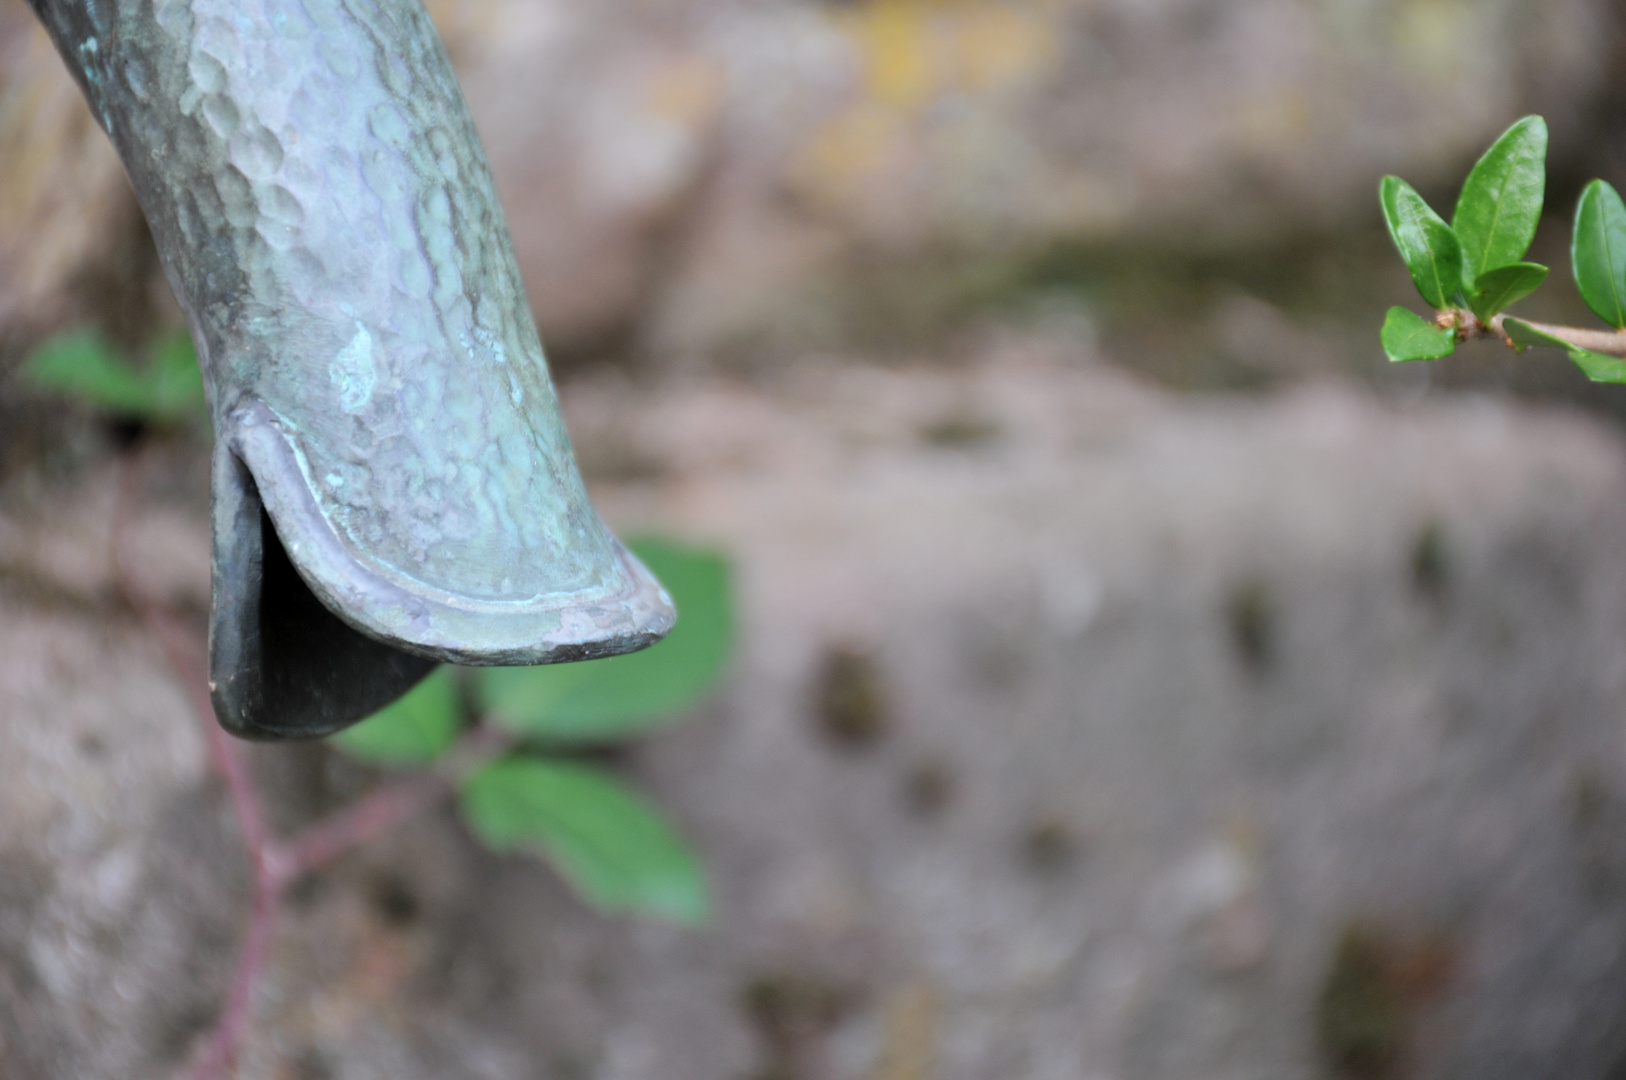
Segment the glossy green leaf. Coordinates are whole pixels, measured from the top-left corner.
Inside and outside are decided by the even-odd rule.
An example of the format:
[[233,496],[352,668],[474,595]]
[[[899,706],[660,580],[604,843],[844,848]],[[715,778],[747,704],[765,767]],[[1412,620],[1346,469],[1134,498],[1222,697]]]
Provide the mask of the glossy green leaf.
[[1503,330],[1518,347],[1540,346],[1561,348],[1567,352],[1576,350],[1577,346],[1547,333],[1524,321],[1510,316],[1503,319]]
[[1453,231],[1408,184],[1394,176],[1386,176],[1380,186],[1380,198],[1391,235],[1420,293],[1426,302],[1437,309],[1451,306],[1462,287],[1462,255],[1460,245]]
[[1510,316],[1503,320],[1503,330],[1521,351],[1525,348],[1533,346],[1557,347],[1567,352],[1577,349],[1572,344],[1538,329],[1532,325],[1521,320]]
[[332,741],[348,754],[368,763],[391,766],[416,766],[432,763],[455,741],[462,727],[461,712],[452,670],[444,667],[433,672],[403,697],[367,719],[331,737]]
[[486,845],[497,851],[530,850],[543,853],[584,899],[602,911],[643,913],[691,924],[704,922],[709,907],[700,861],[654,807],[610,774],[584,764],[511,755],[478,771],[463,784],[460,806],[471,829]]
[[1451,330],[1441,328],[1405,308],[1391,307],[1388,312],[1381,334],[1382,344],[1391,361],[1398,362],[1439,359],[1451,354],[1455,344],[1455,333]]
[[33,352],[24,365],[24,376],[34,385],[59,392],[99,409],[125,415],[144,415],[150,411],[151,396],[150,389],[139,373],[117,354],[109,344],[97,334],[87,331],[73,331],[50,339]]
[[1591,381],[1603,383],[1626,383],[1626,359],[1581,349],[1572,349],[1569,354],[1572,361]]
[[560,741],[599,741],[621,737],[649,728],[698,701],[718,680],[726,663],[732,638],[733,603],[727,562],[715,552],[684,547],[665,540],[643,539],[628,544],[671,592],[680,617],[667,639],[641,652],[596,660],[526,668],[487,668],[479,672],[477,686],[481,706],[498,725],[517,734]]
[[1559,348],[1565,351],[1573,363],[1592,381],[1607,383],[1626,383],[1626,361],[1621,358],[1586,350],[1510,316],[1503,323],[1504,330],[1518,347],[1543,346]]
[[1626,327],[1626,207],[1617,191],[1605,181],[1593,180],[1584,190],[1577,207],[1572,244],[1572,264],[1577,287],[1589,307],[1604,321],[1617,328]]
[[1535,236],[1545,195],[1545,161],[1548,139],[1546,122],[1539,116],[1528,116],[1514,123],[1477,162],[1464,184],[1451,223],[1463,250],[1463,281],[1471,287],[1484,272],[1521,261]]
[[1487,271],[1476,280],[1471,305],[1476,315],[1486,322],[1514,303],[1535,291],[1545,280],[1549,273],[1549,268],[1535,263],[1520,262]]

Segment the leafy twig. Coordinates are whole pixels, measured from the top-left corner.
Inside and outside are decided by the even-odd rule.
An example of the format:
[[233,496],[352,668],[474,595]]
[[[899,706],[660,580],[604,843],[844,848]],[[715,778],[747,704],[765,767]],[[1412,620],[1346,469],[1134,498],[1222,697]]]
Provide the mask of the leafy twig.
[[[1558,339],[1580,349],[1609,356],[1626,357],[1626,330],[1602,330],[1543,323],[1532,320],[1519,319],[1524,325],[1546,336]],[[1485,323],[1469,312],[1454,310],[1440,312],[1434,323],[1441,328],[1455,331],[1457,340],[1462,342],[1487,338],[1499,340],[1510,347],[1519,348],[1519,344],[1511,337],[1505,325],[1506,315],[1498,314]]]
[[1570,257],[1577,287],[1590,309],[1614,329],[1601,330],[1541,324],[1502,313],[1512,304],[1530,295],[1548,278],[1548,267],[1522,260],[1535,235],[1545,196],[1546,124],[1539,116],[1528,116],[1514,123],[1476,163],[1464,184],[1449,225],[1403,179],[1386,175],[1378,190],[1388,228],[1421,296],[1437,313],[1432,322],[1403,307],[1390,308],[1380,334],[1385,353],[1395,362],[1442,359],[1461,342],[1494,336],[1519,352],[1533,345],[1561,348],[1592,381],[1626,384],[1626,204],[1610,184],[1594,179],[1584,190],[1577,206]]

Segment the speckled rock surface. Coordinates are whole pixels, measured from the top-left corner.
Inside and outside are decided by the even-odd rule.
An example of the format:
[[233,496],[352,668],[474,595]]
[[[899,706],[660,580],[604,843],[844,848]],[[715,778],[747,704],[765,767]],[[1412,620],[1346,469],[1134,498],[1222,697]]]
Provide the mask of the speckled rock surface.
[[1596,0],[1020,0],[874,0],[756,4],[725,0],[659,0],[637,4],[472,0],[462,7],[460,68],[515,227],[518,254],[550,344],[603,347],[629,335],[664,353],[839,335],[856,320],[952,315],[955,299],[989,288],[989,259],[1027,260],[1050,245],[1216,252],[1266,249],[1321,230],[1379,226],[1372,195],[1380,174],[1395,171],[1430,189],[1457,184],[1465,168],[1515,116],[1541,110],[1553,122],[1560,159],[1583,151],[1588,103],[1609,80],[1616,38],[1614,9]]
[[[836,337],[854,319],[933,310],[987,286],[987,257],[1025,259],[1054,240],[1114,249],[1254,251],[1328,229],[1380,228],[1372,194],[1380,174],[1397,171],[1430,192],[1456,184],[1468,162],[1518,114],[1541,110],[1553,124],[1555,155],[1568,162],[1589,153],[1591,107],[1618,67],[1615,9],[1601,0],[875,0],[760,4],[729,0],[435,0],[427,5],[444,32],[487,145],[517,242],[518,259],[550,347],[574,354],[616,353],[630,342],[677,353],[728,342]],[[77,136],[25,137],[7,126],[67,131],[66,79],[41,65],[19,0],[3,0],[0,136],[28,152],[0,157],[8,197],[0,202],[0,314],[12,290],[49,294],[93,248],[97,234],[70,211],[72,191],[118,185],[108,156],[75,114]],[[61,142],[76,164],[70,171],[44,167]]]
[[[619,527],[655,526],[731,550],[742,594],[741,654],[724,693],[624,761],[695,839],[714,875],[716,923],[701,933],[602,919],[581,909],[541,864],[484,854],[444,815],[430,815],[313,880],[291,899],[242,1075],[258,1080],[447,1077],[626,1080],[1111,1080],[1371,1076],[1606,1079],[1626,1054],[1626,766],[1620,721],[1626,702],[1626,454],[1619,435],[1572,416],[1467,397],[1384,403],[1329,385],[1266,401],[1170,399],[1028,343],[993,343],[983,367],[935,373],[806,365],[772,387],[579,385],[565,399],[595,498]],[[94,556],[110,478],[93,457],[66,487],[7,487],[0,523],[0,1074],[21,1080],[167,1077],[218,993],[245,897],[229,819],[157,653],[106,597]],[[284,828],[354,795],[358,775],[319,749],[271,748],[258,754]],[[189,510],[172,498],[144,505],[145,572],[194,610],[202,548],[179,543]]]

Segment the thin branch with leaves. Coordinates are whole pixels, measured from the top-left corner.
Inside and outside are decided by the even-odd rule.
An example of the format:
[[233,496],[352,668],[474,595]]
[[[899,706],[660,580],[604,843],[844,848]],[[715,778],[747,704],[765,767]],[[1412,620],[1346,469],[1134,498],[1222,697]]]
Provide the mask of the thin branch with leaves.
[[1593,180],[1585,189],[1577,206],[1571,248],[1573,276],[1584,301],[1612,330],[1558,326],[1515,317],[1506,310],[1538,289],[1548,277],[1548,267],[1523,260],[1534,238],[1544,204],[1548,130],[1541,116],[1528,116],[1514,123],[1475,164],[1464,184],[1451,221],[1448,225],[1409,184],[1395,176],[1386,176],[1379,187],[1380,201],[1389,230],[1421,296],[1436,312],[1431,320],[1399,306],[1389,309],[1381,334],[1384,350],[1392,361],[1434,360],[1450,355],[1458,343],[1491,337],[1521,353],[1533,345],[1563,349],[1590,380],[1626,383],[1626,204],[1606,181]]

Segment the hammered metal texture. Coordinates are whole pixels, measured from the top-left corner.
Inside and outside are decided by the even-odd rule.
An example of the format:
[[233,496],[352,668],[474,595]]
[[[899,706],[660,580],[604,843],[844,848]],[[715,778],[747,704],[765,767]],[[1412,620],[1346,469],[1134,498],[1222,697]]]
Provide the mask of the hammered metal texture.
[[[32,0],[123,158],[198,347],[218,440],[244,464],[299,577],[347,624],[418,656],[475,663],[532,663],[625,651],[657,641],[675,619],[665,593],[598,521],[576,469],[481,145],[433,24],[416,0]],[[258,543],[230,533],[216,514],[217,595]],[[225,606],[216,595],[215,619],[253,617]],[[216,468],[216,483],[235,483],[233,470]]]

